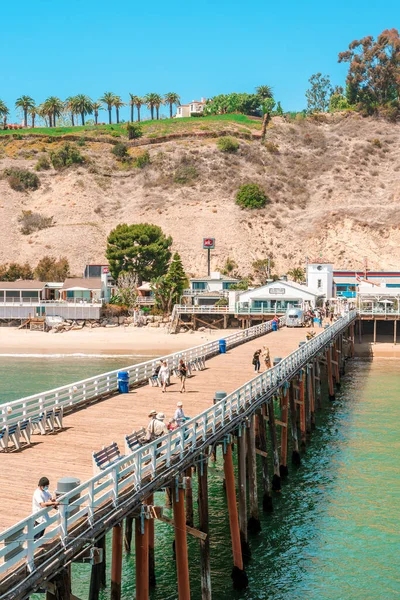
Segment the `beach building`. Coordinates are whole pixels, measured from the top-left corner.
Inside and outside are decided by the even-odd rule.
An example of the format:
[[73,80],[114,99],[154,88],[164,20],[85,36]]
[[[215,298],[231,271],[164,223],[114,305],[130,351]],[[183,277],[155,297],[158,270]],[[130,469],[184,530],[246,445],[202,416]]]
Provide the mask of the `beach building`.
[[227,298],[230,288],[239,283],[239,279],[237,278],[224,275],[219,272],[211,272],[210,276],[207,276],[195,278],[190,278],[190,288],[184,290],[184,296],[191,304],[196,306],[207,305],[214,305],[222,298]]
[[155,305],[155,300],[154,293],[149,282],[144,282],[139,286],[137,288],[137,299],[136,297],[137,302],[141,307],[146,306],[150,308]]
[[92,303],[101,302],[102,298],[104,298],[105,286],[101,278],[92,278],[67,278],[64,282],[60,290],[60,298],[65,301],[70,302],[87,302]]
[[206,103],[206,99],[202,97],[200,101],[194,100],[187,104],[179,105],[177,108],[176,118],[179,118],[197,116],[203,114],[204,107]]
[[400,290],[400,271],[389,271],[341,270],[336,270],[333,272],[334,290],[335,297],[355,298],[360,285],[363,281],[367,281],[380,284],[384,283],[387,288],[396,290]]
[[231,292],[230,297],[229,308],[234,308],[238,314],[245,312],[252,314],[262,313],[263,314],[284,314],[288,308],[295,306],[299,306],[305,309],[310,309],[322,304],[325,298],[323,291],[312,288],[304,284],[296,283],[292,281],[280,280],[268,283],[258,288],[250,289],[235,296]]

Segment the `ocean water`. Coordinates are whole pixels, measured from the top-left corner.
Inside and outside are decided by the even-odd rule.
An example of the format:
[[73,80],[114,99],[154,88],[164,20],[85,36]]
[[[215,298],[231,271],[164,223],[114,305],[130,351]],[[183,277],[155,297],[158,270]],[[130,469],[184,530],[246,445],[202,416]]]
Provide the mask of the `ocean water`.
[[[274,512],[270,515],[261,513],[262,533],[250,537],[252,556],[245,562],[250,586],[241,593],[232,591],[230,575],[232,564],[228,517],[221,476],[222,464],[220,457],[215,465],[210,467],[210,508],[212,595],[214,600],[244,599],[249,600],[391,600],[400,597],[400,488],[399,479],[400,433],[400,362],[390,360],[356,361],[351,364],[334,403],[324,402],[323,410],[317,414],[317,427],[303,457],[301,468],[292,468],[280,494],[274,497]],[[97,359],[97,363],[55,361],[53,370],[32,359],[22,363],[18,359],[13,376],[13,362],[11,358],[6,369],[2,366],[0,394],[9,393],[3,383],[4,372],[15,395],[25,395],[30,385],[52,387],[56,378],[74,374],[81,378],[93,374],[93,369],[107,370],[127,364],[119,359]],[[156,560],[157,586],[150,595],[153,600],[177,599],[175,564],[172,551],[173,531],[167,524],[156,522]],[[191,600],[201,600],[198,540],[189,537]],[[135,597],[135,563],[134,554],[123,558],[122,599],[129,600]],[[90,568],[86,565],[73,565],[73,592],[82,599],[88,598]],[[109,580],[111,538],[107,538],[107,567]],[[164,494],[157,493],[155,503],[164,505]],[[100,593],[103,600],[110,597],[109,587]],[[21,363],[26,369],[21,379]],[[42,595],[30,596],[42,600]]]

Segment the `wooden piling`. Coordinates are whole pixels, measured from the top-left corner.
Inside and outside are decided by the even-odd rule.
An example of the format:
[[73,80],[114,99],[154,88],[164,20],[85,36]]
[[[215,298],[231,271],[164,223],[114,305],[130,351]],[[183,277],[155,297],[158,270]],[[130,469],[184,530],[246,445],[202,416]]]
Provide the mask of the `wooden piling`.
[[318,358],[314,361],[315,366],[314,373],[315,373],[314,377],[315,381],[314,392],[315,404],[316,408],[320,410],[322,407],[321,381],[321,366],[319,361]]
[[276,492],[280,492],[281,488],[280,467],[279,454],[277,438],[276,425],[274,411],[273,396],[270,396],[267,402],[268,419],[270,436],[272,449],[273,465],[274,474],[272,480],[272,490]]
[[149,596],[149,520],[146,518],[137,517],[135,520],[135,540],[136,562],[136,600],[148,600]]
[[329,400],[334,401],[335,399],[334,386],[333,381],[332,360],[332,354],[330,346],[326,351],[327,370],[328,380],[328,386]]
[[258,428],[259,446],[262,453],[261,456],[262,473],[263,491],[263,510],[266,512],[273,512],[273,507],[271,491],[271,480],[270,482],[267,454],[267,446],[266,425],[263,411],[261,411],[257,414],[258,422]]
[[290,420],[291,427],[292,447],[292,463],[297,466],[300,465],[301,461],[299,450],[298,436],[297,431],[297,410],[295,400],[296,391],[294,385],[294,380],[292,380],[290,385],[289,394]]
[[198,501],[199,523],[199,530],[208,535],[205,540],[200,539],[200,556],[201,578],[201,596],[202,600],[211,600],[211,580],[210,557],[209,522],[208,495],[208,463],[207,456],[203,456],[198,467]]
[[49,587],[46,593],[46,600],[70,600],[71,596],[71,578],[70,567],[64,568],[51,579]]
[[251,550],[248,542],[247,519],[247,493],[246,470],[246,434],[245,427],[242,427],[237,439],[238,439],[237,447],[238,461],[238,492],[239,514],[239,524],[242,554],[245,559],[251,557]]
[[[350,326],[350,333],[351,339],[350,354],[351,358],[354,358],[355,354],[355,350],[354,343],[355,340],[354,335],[354,321]],[[375,319],[375,323],[376,325],[376,321]]]
[[98,600],[99,596],[100,589],[106,586],[106,549],[105,542],[106,538],[104,534],[102,537],[98,539],[95,545],[98,548],[102,550],[103,558],[102,562],[92,565],[91,570],[90,584],[89,593],[89,600]]
[[376,344],[377,332],[377,321],[375,318],[373,322],[374,323],[373,330],[373,344]]
[[258,502],[257,475],[256,445],[255,430],[255,415],[253,414],[250,418],[249,428],[247,430],[247,445],[248,467],[249,495],[249,517],[247,525],[248,531],[252,533],[257,533],[261,531],[261,527],[259,515]]
[[280,463],[279,467],[281,479],[288,476],[287,458],[288,434],[288,425],[289,403],[289,386],[285,385],[281,394],[281,442]]
[[304,451],[306,447],[306,417],[305,394],[305,374],[304,370],[301,370],[299,376],[299,401],[300,425],[301,443],[301,447]]
[[[186,488],[186,524],[191,527],[195,526],[194,525],[193,502],[193,496],[192,487],[191,485]],[[185,476],[191,479],[192,475],[192,468],[190,467],[186,469]]]
[[397,343],[397,320],[395,317],[394,324],[394,345],[398,344]]
[[111,576],[111,600],[120,600],[121,596],[122,561],[122,551],[123,543],[122,534],[123,530],[122,523],[121,523],[113,527],[112,532],[112,553]]
[[179,600],[190,600],[190,588],[189,571],[188,556],[187,539],[186,526],[185,503],[185,496],[184,489],[179,487],[177,493],[173,490],[173,508],[174,520],[176,559],[178,586],[178,596]]
[[307,375],[308,379],[307,382],[308,404],[310,425],[312,430],[315,429],[315,409],[314,386],[314,363],[308,366]]
[[[154,519],[148,519],[148,546],[149,576],[149,585],[153,587],[156,585],[155,564],[155,523]],[[146,500],[146,504],[151,506],[154,502],[154,497],[152,493]]]
[[125,552],[130,553],[131,551],[131,545],[133,529],[133,518],[132,516],[128,516],[125,520],[124,546]]
[[225,451],[224,458],[224,470],[226,485],[226,490],[232,546],[234,567],[233,565],[232,576],[233,584],[236,589],[244,589],[248,584],[247,574],[244,570],[238,517],[238,513],[236,501],[235,484],[231,445],[228,444]]
[[335,384],[337,388],[340,388],[340,376],[339,361],[339,357],[340,353],[338,351],[338,344],[339,342],[337,338],[333,346],[334,368],[334,372]]
[[358,341],[360,345],[362,342],[362,322],[361,318],[359,318],[358,323]]

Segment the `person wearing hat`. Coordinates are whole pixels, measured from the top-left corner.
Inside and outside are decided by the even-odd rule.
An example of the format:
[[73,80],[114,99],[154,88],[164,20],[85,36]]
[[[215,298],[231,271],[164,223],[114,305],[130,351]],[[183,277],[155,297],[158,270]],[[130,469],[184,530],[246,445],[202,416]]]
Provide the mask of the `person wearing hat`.
[[155,439],[156,438],[160,437],[168,433],[168,431],[167,427],[164,422],[165,417],[164,413],[160,412],[159,414],[158,412],[155,418],[153,427]]
[[177,403],[177,408],[174,415],[174,418],[178,426],[181,426],[187,418],[184,413],[183,409],[183,405],[182,401]]
[[156,418],[157,412],[155,409],[151,410],[148,416],[150,419],[149,423],[147,427],[146,437],[146,441],[152,441],[156,438],[154,431],[154,425]]

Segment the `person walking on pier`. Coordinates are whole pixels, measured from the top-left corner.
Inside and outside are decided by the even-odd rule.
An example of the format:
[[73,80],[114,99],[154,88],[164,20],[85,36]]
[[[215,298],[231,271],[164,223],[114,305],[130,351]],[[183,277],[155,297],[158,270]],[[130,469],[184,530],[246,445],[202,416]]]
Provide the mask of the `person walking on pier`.
[[[41,477],[38,483],[38,486],[33,495],[32,504],[32,513],[35,514],[42,510],[43,508],[50,507],[56,508],[59,504],[49,491],[49,487],[50,483],[48,477]],[[48,514],[36,518],[34,524],[35,528],[37,525],[48,522]],[[42,530],[34,536],[35,541],[36,540],[42,537],[45,533],[45,529]]]
[[157,411],[153,409],[148,415],[150,419],[149,423],[147,427],[146,436],[146,441],[152,441],[155,439],[154,426],[155,418],[156,420]]
[[271,364],[270,353],[269,348],[266,346],[264,346],[263,357],[265,368],[265,370],[267,370],[271,368]]
[[183,409],[183,405],[182,401],[177,403],[177,408],[174,415],[174,419],[176,422],[178,426],[180,426],[184,423],[187,418],[184,413]]
[[183,359],[180,359],[178,369],[178,375],[181,381],[181,386],[180,393],[186,392],[185,383],[187,375],[187,368],[185,364]]
[[161,383],[163,393],[167,391],[166,388],[167,384],[169,383],[170,373],[168,366],[166,361],[164,361],[160,369],[159,374],[159,379]]
[[259,373],[260,371],[260,362],[261,348],[254,353],[252,363],[254,366],[254,368],[255,372]]

